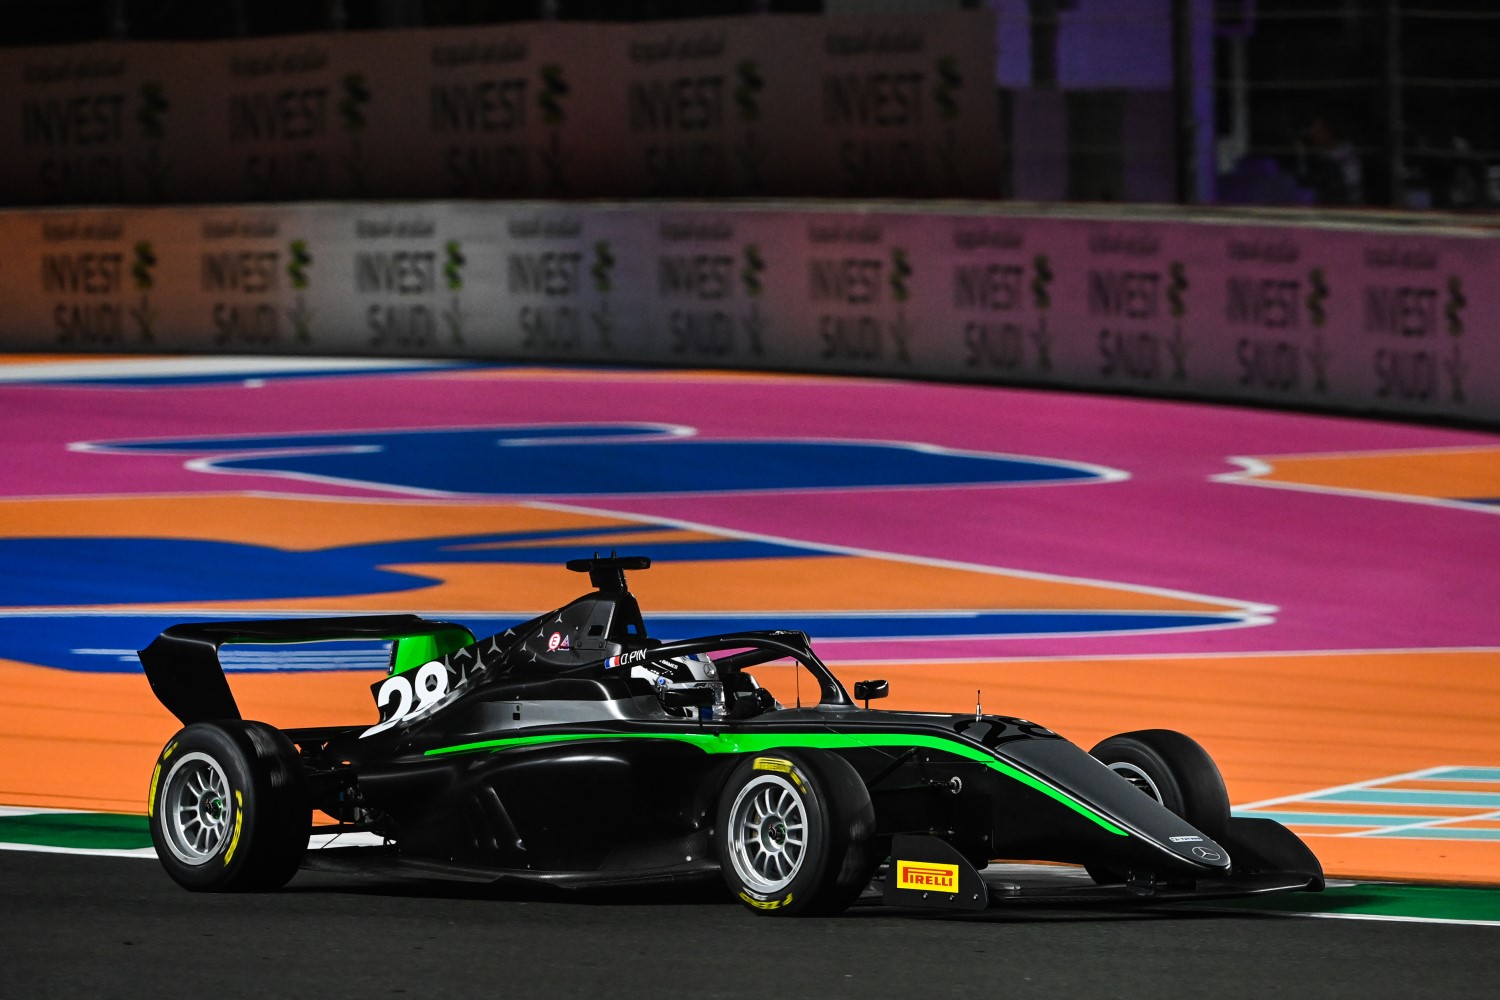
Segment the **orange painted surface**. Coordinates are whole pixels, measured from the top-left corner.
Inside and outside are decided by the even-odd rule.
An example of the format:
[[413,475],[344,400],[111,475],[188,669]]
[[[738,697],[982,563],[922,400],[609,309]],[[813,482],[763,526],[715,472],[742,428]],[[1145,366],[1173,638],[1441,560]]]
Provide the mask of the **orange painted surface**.
[[[1147,728],[1179,729],[1201,742],[1223,770],[1233,804],[1307,793],[1443,764],[1500,767],[1500,651],[1425,653],[1410,652],[1165,658],[1156,660],[1025,660],[958,664],[845,666],[839,671],[848,683],[867,676],[890,679],[892,694],[885,706],[944,711],[972,704],[980,688],[985,711],[1025,716],[1088,748],[1111,733]],[[1490,883],[1500,877],[1500,842],[1469,842],[1336,836],[1359,828],[1299,829],[1331,875]]]
[[[664,538],[697,539],[722,537],[648,524],[518,504],[470,504],[428,501],[335,501],[229,494],[213,496],[131,498],[128,504],[106,498],[0,501],[0,536],[141,537],[161,536],[265,545],[287,550],[310,550],[402,539],[437,538],[485,533],[638,526],[639,530],[598,536],[598,548],[642,551]],[[1241,606],[1088,582],[837,555],[807,558],[659,563],[631,584],[644,606],[657,612],[732,609],[747,611],[985,609],[1231,610]],[[556,565],[399,564],[383,567],[433,577],[433,585],[378,595],[194,603],[200,609],[368,611],[376,609],[442,611],[514,611],[523,616],[561,605],[577,595],[582,577],[560,571]],[[98,605],[97,611],[143,605]],[[570,543],[584,550],[590,542],[570,539]]]
[[1278,456],[1260,458],[1272,467],[1270,473],[1254,477],[1255,481],[1306,485],[1332,489],[1371,492],[1430,498],[1500,498],[1500,448],[1447,448],[1410,452],[1381,452],[1326,456]]
[[[144,813],[147,784],[157,753],[181,724],[157,702],[142,674],[81,674],[0,660],[0,688],[7,692],[7,710],[0,723],[0,804]],[[376,717],[368,685],[380,677],[378,670],[295,674],[236,674],[231,681],[243,715],[289,726],[339,725]]]
[[[870,676],[890,679],[893,694],[882,707],[951,712],[973,708],[1034,719],[1086,748],[1112,733],[1144,728],[1176,728],[1198,738],[1219,763],[1236,805],[1296,796],[1441,766],[1500,767],[1500,651],[1282,653],[833,665],[847,684]],[[224,493],[177,496],[0,500],[0,537],[174,537],[310,550],[408,540],[554,530],[590,532],[570,545],[646,552],[667,540],[715,540],[711,533],[521,503],[313,498],[233,493],[235,477],[222,476]],[[848,555],[831,554],[733,561],[659,562],[631,584],[648,611],[916,611],[932,609],[1240,610],[1243,605],[1090,581]],[[6,711],[0,714],[0,804],[142,813],[152,762],[179,724],[159,705],[140,674],[85,674],[0,660]],[[358,612],[393,610],[530,614],[577,597],[583,580],[552,565],[444,563],[387,566],[431,579],[405,590],[343,597],[194,603],[193,610]],[[1431,499],[1500,497],[1500,448],[1473,448],[1262,458],[1271,468],[1260,482]],[[1500,842],[1359,836],[1370,828],[1350,825],[1299,828],[1331,875],[1480,883],[1500,881]],[[287,727],[375,722],[369,687],[379,672],[237,673],[230,678],[244,715]],[[1379,805],[1385,816],[1451,816],[1447,830],[1500,830],[1482,808]],[[1284,809],[1340,817],[1372,812],[1368,805],[1296,801]],[[1474,783],[1423,779],[1382,783],[1381,788],[1471,792]],[[434,373],[431,378],[482,379],[538,378],[538,369]],[[796,689],[767,669],[763,680],[789,703]],[[12,355],[0,364],[56,360]],[[150,605],[120,604],[90,610],[139,609]]]
[[51,354],[0,353],[0,365],[18,365],[37,364],[58,365],[73,361],[83,364],[93,364],[107,361],[139,359],[140,355],[87,355],[79,357]]
[[[1414,771],[1440,763],[1500,768],[1500,652],[1256,656],[1146,660],[1038,660],[929,664],[833,665],[847,685],[867,676],[889,678],[893,694],[882,707],[943,711],[967,710],[979,690],[985,711],[1029,717],[1086,747],[1115,732],[1141,728],[1175,728],[1195,736],[1219,762],[1234,803],[1245,803]],[[9,804],[140,812],[152,761],[177,726],[139,675],[77,674],[0,661],[0,680],[13,707],[0,722],[0,800]],[[1301,831],[1331,875],[1490,883],[1500,871],[1500,842],[1426,841],[1340,836],[1356,828],[1325,827]],[[379,673],[236,674],[230,679],[245,715],[285,726],[373,723],[375,716],[368,686]]]

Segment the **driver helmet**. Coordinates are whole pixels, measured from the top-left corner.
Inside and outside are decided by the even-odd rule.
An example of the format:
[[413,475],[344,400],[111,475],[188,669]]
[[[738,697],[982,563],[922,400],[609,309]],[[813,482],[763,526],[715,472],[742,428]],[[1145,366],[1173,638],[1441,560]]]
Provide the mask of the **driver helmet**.
[[687,716],[696,714],[697,708],[666,706],[664,696],[668,691],[707,687],[713,691],[712,713],[716,718],[724,714],[724,700],[723,685],[714,662],[707,654],[695,653],[664,660],[639,664],[631,668],[631,676],[645,679],[650,682],[669,713]]

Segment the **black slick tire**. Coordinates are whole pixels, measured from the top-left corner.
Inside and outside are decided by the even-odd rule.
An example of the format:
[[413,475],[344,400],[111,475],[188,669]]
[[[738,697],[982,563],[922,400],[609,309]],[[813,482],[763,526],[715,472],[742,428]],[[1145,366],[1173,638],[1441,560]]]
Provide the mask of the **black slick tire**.
[[[1109,737],[1091,749],[1090,754],[1212,839],[1221,840],[1229,826],[1230,806],[1226,788],[1218,767],[1200,744],[1180,732],[1161,729],[1128,732]],[[1124,881],[1124,874],[1095,866],[1087,866],[1088,873],[1101,885]]]
[[714,841],[729,890],[752,911],[766,916],[831,915],[844,911],[867,886],[876,866],[874,811],[867,788],[853,767],[837,755],[819,750],[777,750],[745,758],[729,773],[717,810]]
[[154,768],[149,789],[150,832],[161,865],[181,886],[194,891],[264,891],[282,888],[297,871],[307,847],[311,815],[304,773],[296,748],[283,732],[261,722],[229,720],[191,724],[177,733],[163,749]]

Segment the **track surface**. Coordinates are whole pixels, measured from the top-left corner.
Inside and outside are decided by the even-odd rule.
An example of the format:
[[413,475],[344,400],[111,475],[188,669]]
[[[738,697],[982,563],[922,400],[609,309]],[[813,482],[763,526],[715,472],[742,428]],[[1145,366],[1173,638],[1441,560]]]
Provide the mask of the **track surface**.
[[[1335,875],[1500,883],[1500,513],[1500,441],[1487,433],[1163,402],[846,379],[457,367],[333,371],[209,359],[48,365],[17,360],[0,366],[0,611],[0,748],[0,805],[137,812],[152,759],[175,726],[143,684],[134,654],[165,626],[189,618],[409,610],[453,619],[485,635],[574,597],[579,583],[558,564],[591,551],[647,552],[658,564],[633,583],[658,635],[701,634],[738,627],[804,627],[847,682],[866,675],[891,679],[891,707],[950,711],[970,706],[1035,719],[1086,746],[1116,731],[1160,727],[1188,731],[1219,760],[1237,808],[1294,825]],[[231,682],[247,715],[282,725],[347,724],[370,716],[370,672],[280,655],[237,662]]]
[[[1334,874],[1500,883],[1500,520],[1500,443],[1493,434],[1165,403],[844,380],[468,369],[296,378],[258,369],[142,383],[141,365],[88,367],[89,385],[56,366],[11,358],[0,377],[0,840],[8,807],[138,813],[151,760],[177,724],[151,699],[132,652],[179,618],[408,610],[471,621],[515,621],[575,596],[560,559],[613,546],[660,559],[635,585],[644,605],[677,629],[758,615],[807,627],[842,677],[889,676],[893,707],[953,710],[982,690],[986,709],[1031,717],[1086,745],[1110,732],[1161,725],[1193,732],[1221,763],[1237,808],[1294,822]],[[0,996],[261,996],[267,991],[338,996],[916,996],[1492,996],[1495,927],[1344,921],[1201,912],[998,911],[967,919],[859,907],[840,920],[777,922],[704,897],[501,897],[412,883],[359,882],[303,872],[284,895],[208,897],[183,893],[149,860],[0,851]],[[367,717],[371,672],[312,663],[275,671],[246,660],[231,678],[245,714],[291,726]],[[464,470],[521,470],[503,483]]]
[[209,896],[184,893],[150,861],[0,852],[1,995],[18,998],[97,996],[125,1000],[189,997],[371,997],[423,995],[450,997],[854,997],[870,1000],[955,996],[1216,998],[1234,1000],[1283,996],[1311,1000],[1493,996],[1496,929],[1178,912],[1009,911],[959,918],[859,906],[840,918],[817,920],[754,919],[737,905],[708,898],[495,898],[478,892],[300,874],[282,895]]

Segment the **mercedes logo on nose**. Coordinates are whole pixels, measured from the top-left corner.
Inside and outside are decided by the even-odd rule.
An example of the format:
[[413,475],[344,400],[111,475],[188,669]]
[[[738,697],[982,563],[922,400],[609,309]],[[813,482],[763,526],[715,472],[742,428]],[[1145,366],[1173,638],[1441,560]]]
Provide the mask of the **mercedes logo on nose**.
[[1200,846],[1193,848],[1192,853],[1197,857],[1203,860],[1212,862],[1221,860],[1222,856],[1219,852]]

